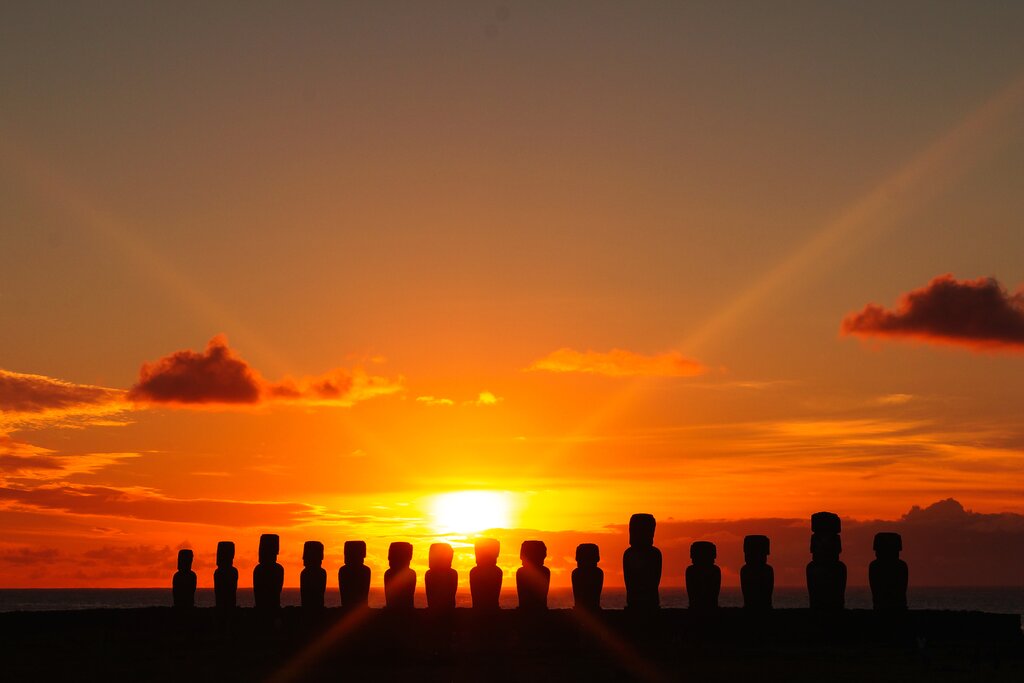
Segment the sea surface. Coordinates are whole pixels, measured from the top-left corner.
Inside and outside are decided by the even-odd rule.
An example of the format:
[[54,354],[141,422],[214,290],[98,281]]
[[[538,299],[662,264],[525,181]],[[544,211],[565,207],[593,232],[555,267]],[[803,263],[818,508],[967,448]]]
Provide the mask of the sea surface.
[[[171,605],[170,587],[137,589],[0,589],[0,612],[150,607]],[[911,588],[907,595],[912,609],[942,609],[1024,614],[1024,586],[1009,587],[929,587]],[[800,608],[808,606],[806,589],[799,587],[777,587],[774,596],[774,606],[780,608]],[[869,588],[853,586],[847,589],[846,602],[848,608],[871,608]],[[662,607],[683,608],[687,606],[686,594],[682,588],[662,588],[661,593]],[[572,608],[572,594],[569,588],[553,588],[549,596],[549,608]],[[603,593],[602,604],[605,608],[621,609],[625,602],[625,594],[622,588],[608,588]],[[724,607],[742,606],[742,597],[738,587],[724,587],[721,594],[720,605]],[[200,587],[197,592],[196,602],[198,607],[212,607],[214,603],[213,589]],[[284,588],[281,602],[287,606],[300,605],[299,588]],[[515,590],[504,590],[501,599],[502,608],[516,608],[517,600]],[[239,606],[252,606],[252,589],[238,589]],[[371,590],[370,607],[381,607],[384,603],[383,590]],[[460,590],[457,596],[458,607],[470,607],[469,590]],[[327,590],[326,603],[328,607],[340,606],[337,590]],[[416,596],[417,607],[425,607],[425,596],[420,590]]]

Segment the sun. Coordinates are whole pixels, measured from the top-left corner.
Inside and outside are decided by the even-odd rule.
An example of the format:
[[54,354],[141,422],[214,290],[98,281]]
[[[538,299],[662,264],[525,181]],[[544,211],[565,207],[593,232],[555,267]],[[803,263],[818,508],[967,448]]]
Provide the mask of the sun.
[[476,490],[442,493],[434,497],[431,511],[435,530],[440,533],[470,534],[493,528],[507,528],[510,524],[511,501],[508,493],[496,491]]

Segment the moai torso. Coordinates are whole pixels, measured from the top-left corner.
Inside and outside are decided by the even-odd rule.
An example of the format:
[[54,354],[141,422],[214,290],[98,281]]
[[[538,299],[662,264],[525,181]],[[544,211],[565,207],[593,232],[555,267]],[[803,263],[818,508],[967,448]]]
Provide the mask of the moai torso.
[[385,602],[388,609],[412,610],[414,606],[416,575],[415,571],[409,566],[412,558],[412,547],[410,543],[396,542],[391,544],[389,551],[389,559],[390,567],[384,574]]
[[840,521],[838,515],[823,512],[812,515],[812,534],[811,543],[812,561],[807,565],[806,574],[810,607],[819,610],[842,610],[845,606],[845,592],[847,581],[847,567],[838,559],[842,550],[840,534]]
[[574,602],[574,607],[578,609],[591,610],[599,610],[604,576],[603,570],[597,566],[600,559],[599,550],[595,544],[580,544],[577,548],[576,553],[577,567],[572,571],[571,578]]
[[178,569],[172,579],[172,596],[174,608],[189,608],[194,607],[197,582],[196,574],[191,569],[193,558],[193,550],[184,549],[179,551],[177,561]]
[[371,580],[371,571],[369,567],[361,564],[346,564],[340,567],[338,574],[339,589],[342,608],[363,607],[368,606],[368,597]]
[[704,541],[699,541],[691,544],[691,557],[693,564],[686,569],[685,576],[686,588],[690,609],[701,610],[717,609],[721,583],[721,572],[719,567],[715,565],[716,551],[714,544]]
[[655,520],[653,516],[645,514],[634,514],[631,519],[629,528],[630,545],[623,554],[623,572],[626,589],[626,608],[631,609],[657,609],[660,605],[659,588],[662,571],[662,555],[660,550],[653,545],[655,526]]
[[253,572],[253,585],[254,607],[261,609],[276,609],[281,607],[281,591],[283,586],[284,568],[276,562],[279,551],[279,537],[275,534],[263,534],[260,539],[259,550],[259,562]]
[[238,571],[233,565],[235,550],[234,542],[222,541],[218,543],[216,556],[217,568],[214,573],[215,606],[219,608],[232,608],[236,606],[237,600]]
[[470,584],[472,603],[474,609],[499,610],[499,601],[503,577],[503,572],[497,565],[500,546],[498,541],[493,539],[480,539],[475,545],[476,560],[477,564],[470,570]]
[[451,545],[444,543],[435,543],[430,546],[428,561],[429,568],[425,575],[425,587],[428,609],[455,609],[458,580],[458,572],[452,568],[454,554]]
[[745,563],[740,572],[741,587],[744,601],[744,607],[748,609],[771,609],[774,585],[774,572],[772,567],[766,563],[770,550],[769,540],[767,536],[758,535],[746,536],[744,542]]
[[300,598],[302,607],[310,609],[322,609],[324,605],[327,577],[326,572],[322,567],[324,556],[323,544],[316,541],[307,541],[304,545],[303,558],[304,568],[300,574]]
[[907,593],[909,573],[907,564],[898,557],[902,547],[902,541],[899,534],[882,532],[875,535],[874,548],[877,557],[869,564],[869,581],[872,593],[873,608],[877,610],[907,610]]
[[517,592],[520,609],[531,610],[542,610],[547,609],[547,599],[550,582],[550,570],[542,564],[546,558],[546,547],[542,541],[524,541],[521,550],[521,559],[524,565],[516,571]]

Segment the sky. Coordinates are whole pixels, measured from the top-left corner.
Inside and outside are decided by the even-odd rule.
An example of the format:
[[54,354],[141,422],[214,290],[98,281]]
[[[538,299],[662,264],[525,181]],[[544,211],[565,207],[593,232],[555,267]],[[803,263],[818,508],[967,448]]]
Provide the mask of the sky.
[[[715,3],[102,3],[11,2],[0,6],[0,553],[0,587],[168,586],[177,548],[194,547],[201,586],[210,586],[216,541],[236,540],[243,586],[261,533],[280,532],[287,585],[297,585],[303,540],[322,540],[333,572],[345,540],[366,539],[372,570],[382,573],[391,540],[415,543],[414,568],[424,570],[429,542],[453,542],[459,571],[472,567],[471,540],[480,533],[502,539],[502,567],[515,571],[521,539],[547,540],[554,584],[567,584],[576,543],[599,541],[609,585],[617,585],[629,514],[652,512],[667,559],[663,585],[681,585],[691,540],[716,540],[726,585],[736,584],[744,533],[771,533],[781,583],[800,584],[811,512],[836,510],[859,541],[843,544],[853,583],[865,583],[873,531],[902,530],[913,583],[998,585],[1022,581],[1024,549],[1024,293],[1024,6],[1001,2]],[[992,561],[981,568],[964,563],[963,548]]]

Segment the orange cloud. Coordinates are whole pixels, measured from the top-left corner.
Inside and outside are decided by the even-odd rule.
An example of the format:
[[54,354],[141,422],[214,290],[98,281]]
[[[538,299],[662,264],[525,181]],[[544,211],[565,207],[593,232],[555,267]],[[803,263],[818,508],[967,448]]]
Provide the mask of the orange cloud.
[[370,375],[358,369],[350,371],[338,368],[320,376],[301,378],[286,378],[277,383],[268,382],[230,347],[224,334],[212,338],[203,352],[188,350],[177,351],[154,362],[143,364],[138,382],[128,391],[128,398],[138,403],[147,403],[186,406],[221,405],[254,405],[272,402],[301,402],[305,404],[350,406],[359,401],[400,391],[402,387],[401,379],[396,380]]
[[590,350],[583,352],[568,348],[562,348],[533,363],[528,369],[555,372],[572,372],[596,374],[612,377],[646,376],[651,377],[688,377],[703,374],[707,369],[704,365],[675,351],[651,355],[646,355],[620,349],[613,349],[607,352],[598,352]]
[[1024,290],[1010,295],[995,278],[958,281],[950,273],[935,278],[926,286],[903,295],[894,310],[887,310],[876,304],[868,304],[862,311],[846,316],[841,325],[842,334],[872,337],[913,339],[926,342],[958,345],[975,350],[1024,350]]

